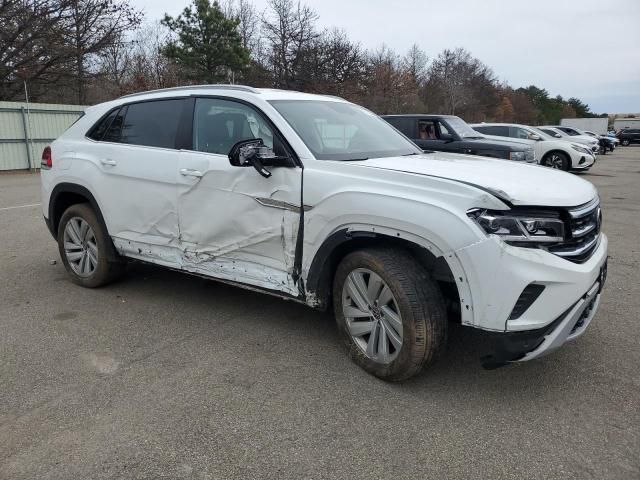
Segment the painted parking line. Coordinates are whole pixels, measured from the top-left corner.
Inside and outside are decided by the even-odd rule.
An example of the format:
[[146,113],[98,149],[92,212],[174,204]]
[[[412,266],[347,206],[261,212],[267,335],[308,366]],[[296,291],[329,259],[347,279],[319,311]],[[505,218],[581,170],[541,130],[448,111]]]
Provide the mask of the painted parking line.
[[42,203],[38,203],[34,204],[30,204],[14,206],[6,207],[0,207],[0,211],[5,210],[9,210],[23,208],[27,208],[31,207],[40,206],[41,204]]

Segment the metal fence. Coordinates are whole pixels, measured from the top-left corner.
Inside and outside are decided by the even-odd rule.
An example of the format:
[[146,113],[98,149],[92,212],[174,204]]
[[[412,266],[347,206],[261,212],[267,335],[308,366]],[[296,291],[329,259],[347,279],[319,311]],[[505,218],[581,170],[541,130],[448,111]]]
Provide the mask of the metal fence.
[[42,151],[46,145],[50,143],[68,128],[75,120],[81,116],[86,106],[38,103],[0,102],[0,170],[31,170],[40,168],[40,163]]

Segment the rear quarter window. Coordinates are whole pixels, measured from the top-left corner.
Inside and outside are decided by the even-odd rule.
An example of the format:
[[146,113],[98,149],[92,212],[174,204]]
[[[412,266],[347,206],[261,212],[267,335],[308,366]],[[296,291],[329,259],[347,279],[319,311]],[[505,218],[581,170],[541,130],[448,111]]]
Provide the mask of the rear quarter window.
[[88,132],[87,137],[98,141],[103,139],[104,135],[109,127],[113,120],[116,116],[120,108],[116,108],[109,113],[96,123]]

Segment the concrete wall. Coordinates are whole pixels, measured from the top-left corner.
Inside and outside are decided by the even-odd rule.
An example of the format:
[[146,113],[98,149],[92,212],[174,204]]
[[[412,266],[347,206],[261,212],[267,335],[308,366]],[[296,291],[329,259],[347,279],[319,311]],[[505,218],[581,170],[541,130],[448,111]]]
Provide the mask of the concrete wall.
[[0,102],[0,170],[36,169],[40,167],[41,154],[45,146],[50,143],[68,128],[76,119],[80,117],[86,107],[75,105],[49,104],[41,103],[30,103],[28,107],[26,103],[18,102]]

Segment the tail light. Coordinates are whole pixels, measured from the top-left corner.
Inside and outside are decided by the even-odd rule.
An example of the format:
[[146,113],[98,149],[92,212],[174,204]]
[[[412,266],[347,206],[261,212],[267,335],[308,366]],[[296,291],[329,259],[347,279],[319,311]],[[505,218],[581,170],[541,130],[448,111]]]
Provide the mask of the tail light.
[[45,168],[49,169],[52,168],[52,155],[50,146],[48,146],[43,149],[41,164],[41,168]]

